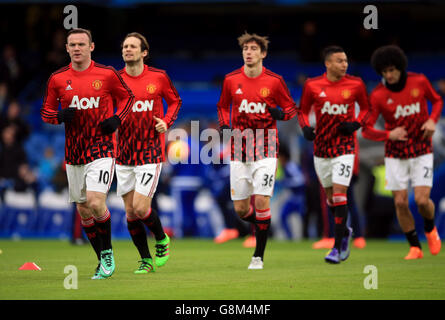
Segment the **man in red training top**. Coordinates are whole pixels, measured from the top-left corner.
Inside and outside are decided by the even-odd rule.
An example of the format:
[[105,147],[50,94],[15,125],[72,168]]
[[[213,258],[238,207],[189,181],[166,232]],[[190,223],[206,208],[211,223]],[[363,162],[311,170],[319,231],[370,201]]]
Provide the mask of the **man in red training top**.
[[[42,120],[53,125],[65,123],[65,151],[66,169],[69,187],[69,196],[70,202],[75,202],[80,215],[83,228],[95,251],[99,261],[95,274],[91,279],[101,279],[110,277],[113,273],[115,268],[114,258],[111,243],[111,228],[110,213],[106,205],[106,197],[114,175],[115,156],[114,152],[116,143],[114,132],[125,119],[130,112],[134,97],[132,93],[114,68],[101,65],[91,60],[91,52],[95,50],[90,31],[83,29],[74,29],[68,32],[66,48],[71,58],[71,63],[55,72],[49,78],[41,112]],[[114,115],[113,100],[117,102],[117,111]],[[61,110],[57,109],[61,103]]]
[[[230,168],[231,197],[234,203],[234,209],[240,218],[255,225],[256,248],[248,269],[263,269],[263,260],[266,243],[271,220],[270,199],[273,193],[277,165],[278,139],[276,120],[289,120],[297,114],[297,108],[282,77],[263,67],[263,60],[266,56],[269,41],[264,37],[253,34],[245,33],[238,38],[244,62],[244,66],[226,75],[224,80],[220,99],[217,105],[220,129],[232,129],[232,144]],[[251,204],[251,198],[254,194],[254,208]]]
[[[347,259],[350,253],[350,242],[352,235],[352,229],[347,226],[348,206],[347,191],[353,174],[356,149],[354,136],[354,132],[362,126],[368,114],[368,104],[366,88],[361,78],[351,76],[346,74],[348,63],[347,57],[343,49],[337,46],[329,46],[323,50],[323,57],[327,72],[318,77],[308,79],[304,84],[299,111],[299,122],[306,139],[310,141],[314,140],[314,164],[317,175],[325,191],[328,203],[334,215],[335,226],[334,233],[335,242],[333,247],[325,257],[325,261],[329,263],[339,263]],[[316,120],[316,128],[311,127],[308,118],[311,108],[314,108]],[[356,101],[360,107],[360,113],[356,119],[355,106]]]
[[[424,228],[430,251],[434,256],[440,252],[441,242],[434,221],[435,207],[430,197],[433,180],[433,161],[432,136],[435,130],[435,125],[440,117],[443,101],[433,88],[427,78],[422,74],[411,73],[406,71],[407,59],[403,51],[398,46],[390,45],[378,48],[372,55],[371,63],[376,72],[383,77],[383,81],[373,91],[370,97],[372,112],[367,125],[362,132],[364,137],[377,141],[385,141],[386,188],[393,193],[398,221],[410,245],[410,250],[405,259],[421,259],[423,255],[416,231],[413,216],[409,209],[408,192],[408,186],[409,180],[414,190],[414,195],[418,210],[424,221]],[[385,130],[374,130],[374,125],[380,113],[385,121]],[[427,100],[432,103],[432,112],[429,116]]]
[[[118,130],[118,156],[116,160],[117,194],[123,198],[126,212],[128,230],[141,258],[140,265],[135,274],[144,274],[155,271],[155,266],[148,247],[145,226],[154,234],[156,241],[156,266],[163,266],[169,258],[169,237],[165,234],[157,211],[151,207],[152,201],[160,176],[163,161],[165,161],[165,139],[164,134],[175,120],[182,102],[175,88],[165,71],[149,67],[143,63],[148,57],[149,45],[145,37],[137,32],[127,34],[122,45],[122,56],[126,66],[119,73],[135,95],[135,100],[129,115]],[[167,114],[164,116],[163,99],[168,103]]]

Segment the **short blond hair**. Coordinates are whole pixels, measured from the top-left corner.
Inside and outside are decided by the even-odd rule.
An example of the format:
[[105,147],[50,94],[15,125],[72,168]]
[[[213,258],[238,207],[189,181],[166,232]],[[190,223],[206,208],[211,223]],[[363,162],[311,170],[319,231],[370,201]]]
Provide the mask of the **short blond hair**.
[[247,33],[249,32],[245,32],[244,34],[239,37],[238,38],[238,42],[241,48],[243,48],[246,43],[252,42],[252,41],[256,43],[260,46],[261,52],[267,52],[268,48],[269,41],[267,36],[260,36],[254,33],[252,34]]

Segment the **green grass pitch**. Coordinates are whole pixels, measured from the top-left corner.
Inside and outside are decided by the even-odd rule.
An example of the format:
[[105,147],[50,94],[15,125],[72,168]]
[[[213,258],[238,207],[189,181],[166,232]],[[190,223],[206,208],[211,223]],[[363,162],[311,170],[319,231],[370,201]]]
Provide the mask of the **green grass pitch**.
[[[74,246],[66,241],[42,240],[24,240],[20,241],[0,240],[0,299],[41,300],[140,299],[171,300],[258,300],[346,299],[445,299],[445,253],[443,249],[438,256],[433,256],[428,252],[427,244],[423,243],[424,259],[412,261],[403,260],[409,246],[404,242],[394,242],[371,240],[364,250],[353,249],[348,260],[338,265],[328,265],[323,260],[326,250],[313,250],[309,241],[269,241],[266,251],[264,270],[246,270],[254,249],[243,249],[241,239],[222,244],[214,244],[210,239],[173,239],[171,245],[171,258],[164,267],[156,269],[155,273],[134,276],[133,271],[137,268],[138,254],[130,240],[114,240],[113,245],[117,267],[113,276],[106,280],[90,280],[97,263],[90,245]],[[78,289],[68,289],[64,288],[64,280],[68,275],[63,272],[66,265],[74,265],[78,271]],[[367,264],[377,267],[377,289],[365,289],[364,283],[370,274],[363,272]],[[42,271],[18,271],[19,267],[26,262],[34,262],[41,267]],[[150,237],[149,244],[153,255],[154,249],[154,240]]]

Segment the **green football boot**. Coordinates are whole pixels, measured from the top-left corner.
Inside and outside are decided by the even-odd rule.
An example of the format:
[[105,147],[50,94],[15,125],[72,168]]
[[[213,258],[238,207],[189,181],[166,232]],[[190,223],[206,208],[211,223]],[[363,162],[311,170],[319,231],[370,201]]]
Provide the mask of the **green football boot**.
[[100,261],[97,266],[94,274],[91,278],[93,280],[98,280],[105,279],[105,278],[101,276],[100,271]]
[[156,266],[160,267],[164,265],[166,265],[165,264],[169,258],[169,249],[170,239],[167,234],[165,234],[165,238],[163,240],[157,241],[155,246],[156,248],[156,258],[155,260]]
[[100,269],[99,271],[101,276],[105,278],[111,277],[115,269],[115,263],[112,249],[107,249],[109,250],[102,250],[101,252]]
[[133,272],[136,274],[146,274],[151,272],[155,272],[155,266],[153,263],[153,262],[152,258],[144,258],[140,261],[139,262],[141,263],[139,267],[136,271]]

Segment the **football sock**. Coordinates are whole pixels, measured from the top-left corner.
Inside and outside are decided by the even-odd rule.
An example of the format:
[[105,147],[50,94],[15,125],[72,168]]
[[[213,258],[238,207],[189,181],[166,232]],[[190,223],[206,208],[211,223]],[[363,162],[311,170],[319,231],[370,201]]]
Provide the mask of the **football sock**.
[[424,231],[429,233],[430,232],[434,229],[435,225],[435,221],[436,220],[432,219],[423,218],[424,222]]
[[347,202],[347,198],[346,194],[333,194],[333,204],[335,208],[334,211],[335,215],[334,222],[335,223],[334,230],[334,235],[335,241],[334,246],[337,250],[341,251],[341,243],[346,231],[346,226],[348,211]]
[[82,218],[81,219],[81,224],[84,231],[95,252],[97,256],[98,260],[100,260],[100,253],[102,246],[100,237],[97,235],[97,231],[94,220],[92,217],[86,219]]
[[405,233],[405,235],[411,247],[417,247],[421,248],[421,247],[417,234],[416,230],[415,229],[411,231]]
[[100,217],[95,217],[95,222],[99,236],[100,236],[102,244],[102,250],[108,250],[112,248],[111,241],[111,222],[110,213],[108,209],[106,209],[106,211],[104,215]]
[[264,253],[267,241],[269,229],[271,224],[271,212],[269,207],[268,209],[262,210],[256,209],[255,232],[256,242],[256,246],[255,251],[253,257],[259,257],[263,260]]
[[156,210],[151,208],[150,208],[146,214],[141,220],[149,229],[154,235],[157,242],[158,241],[162,240],[165,238],[165,234],[158,214]]
[[133,242],[137,249],[142,259],[147,258],[151,258],[151,256],[149,250],[147,241],[147,237],[144,224],[139,219],[133,220],[129,220],[127,217],[127,227],[130,234]]

